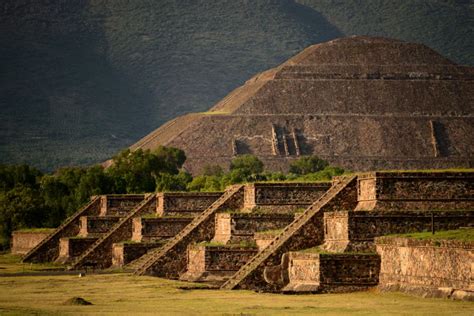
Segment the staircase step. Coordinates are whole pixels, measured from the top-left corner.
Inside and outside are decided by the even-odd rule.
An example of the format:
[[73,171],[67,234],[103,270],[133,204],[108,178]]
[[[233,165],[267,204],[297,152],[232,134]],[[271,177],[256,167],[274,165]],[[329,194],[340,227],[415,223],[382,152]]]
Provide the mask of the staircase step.
[[334,185],[324,194],[289,225],[277,236],[272,241],[267,247],[263,249],[245,265],[231,278],[222,285],[221,289],[234,289],[259,267],[263,267],[264,263],[272,256],[278,255],[278,252],[295,233],[300,230],[318,214],[322,218],[322,208],[325,206],[350,184],[355,182],[357,176],[352,176],[343,179]]
[[[235,203],[234,199],[243,202],[243,185],[234,185],[224,192],[221,197],[216,200],[212,205],[198,216],[177,235],[168,241],[166,245],[158,250],[153,251],[139,259],[141,265],[134,273],[140,275],[146,274],[149,270],[153,270],[155,266],[162,270],[159,274],[166,277],[178,277],[181,272],[186,269],[186,249],[189,244],[193,242],[199,242],[212,239],[212,231],[207,232],[214,223],[214,216],[217,211],[224,206],[229,207]],[[198,231],[202,229],[205,231]]]

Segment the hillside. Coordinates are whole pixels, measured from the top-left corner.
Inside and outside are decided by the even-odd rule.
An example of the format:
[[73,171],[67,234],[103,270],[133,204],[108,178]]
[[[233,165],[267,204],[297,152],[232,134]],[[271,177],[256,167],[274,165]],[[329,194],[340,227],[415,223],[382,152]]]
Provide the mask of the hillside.
[[224,1],[186,0],[138,1],[94,0],[88,1],[4,0],[0,8],[0,108],[0,163],[28,162],[47,171],[68,164],[85,164],[104,160],[122,148],[131,144],[164,122],[183,113],[205,110],[257,72],[274,66],[311,44],[351,34],[381,35],[425,43],[457,62],[474,65],[473,30],[473,1],[424,0],[403,0],[394,5],[389,1],[300,0]]

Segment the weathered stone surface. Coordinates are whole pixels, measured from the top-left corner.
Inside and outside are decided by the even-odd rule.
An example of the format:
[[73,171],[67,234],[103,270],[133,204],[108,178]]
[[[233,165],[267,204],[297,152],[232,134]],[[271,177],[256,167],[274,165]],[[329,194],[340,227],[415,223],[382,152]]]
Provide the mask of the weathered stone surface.
[[[265,271],[267,268],[267,276],[269,267],[274,267],[274,271],[281,270],[285,270],[282,266],[282,256],[289,251],[295,251],[313,247],[323,244],[324,238],[324,232],[323,217],[324,213],[341,209],[354,209],[357,204],[357,183],[355,176],[340,181],[327,191],[326,196],[323,200],[325,202],[318,201],[305,211],[298,219],[293,222],[282,232],[275,238],[269,246],[260,251],[256,258],[261,254],[265,254],[262,260],[254,262],[249,262],[251,269],[247,271],[245,266],[239,271],[222,287],[226,289],[249,289],[271,291],[278,291],[285,285],[279,282],[269,283],[265,280]],[[241,278],[239,274],[242,270],[246,271]],[[304,214],[312,214],[309,217]]]
[[59,255],[59,249],[60,239],[66,237],[73,237],[78,235],[80,228],[79,222],[81,216],[95,216],[99,214],[100,210],[100,197],[95,196],[91,198],[91,202],[87,204],[82,208],[80,209],[70,217],[59,227],[23,257],[23,262],[53,262]]
[[53,232],[53,229],[47,231],[42,231],[38,232],[32,231],[14,231],[12,234],[12,238],[11,253],[18,255],[24,255],[32,249]]
[[64,263],[68,263],[70,262],[83,253],[96,241],[98,240],[98,237],[84,237],[80,238],[76,237],[66,237],[60,239],[59,251],[59,255],[55,262]]
[[157,214],[161,216],[193,216],[198,214],[207,208],[222,195],[222,192],[213,192],[209,193],[205,192],[165,192],[157,194]]
[[112,249],[112,267],[122,267],[137,259],[146,254],[148,250],[160,247],[163,245],[163,241],[159,242],[135,243],[117,243],[113,244]]
[[136,273],[143,274],[147,274],[171,278],[177,278],[185,272],[187,268],[187,263],[186,259],[187,247],[191,244],[211,240],[215,231],[215,215],[219,210],[240,209],[243,207],[243,202],[244,190],[242,185],[236,185],[228,188],[224,194],[212,205],[196,218],[177,236],[166,244],[159,253],[152,253],[150,257],[144,258],[145,262],[137,269]]
[[262,233],[258,233],[258,232],[254,234],[254,239],[259,250],[261,250],[269,245],[274,238],[279,234],[279,232],[271,233],[266,233],[268,232]]
[[148,218],[138,217],[133,219],[132,228],[133,226],[132,240],[138,242],[146,242],[157,241],[173,237],[181,231],[184,227],[190,223],[194,219],[191,217],[184,217]]
[[187,254],[187,272],[180,277],[181,280],[192,281],[214,281],[219,280],[221,281],[230,276],[234,273],[259,251],[255,248],[245,248],[233,246],[216,246],[194,245],[188,247]]
[[118,216],[82,216],[80,219],[80,230],[78,236],[85,237],[89,237],[98,236],[107,232],[122,218]]
[[364,289],[378,285],[378,278],[380,267],[380,257],[376,254],[328,254],[295,252],[289,252],[288,274],[289,284],[282,290],[286,292],[345,292]]
[[156,148],[159,144],[182,148],[187,154],[186,168],[194,173],[200,172],[208,162],[218,163],[227,168],[234,155],[250,153],[258,156],[270,170],[287,170],[289,163],[300,156],[315,154],[337,165],[353,170],[404,169],[417,169],[473,166],[474,130],[473,114],[474,104],[474,68],[456,65],[426,46],[387,39],[364,37],[349,37],[311,46],[278,67],[256,75],[219,102],[206,113],[184,115],[164,125],[135,144],[131,148]]
[[323,246],[326,250],[341,252],[375,251],[374,237],[392,234],[409,233],[428,231],[432,231],[432,223],[435,231],[456,229],[470,224],[474,224],[474,210],[468,211],[455,210],[453,211],[400,211],[344,211],[328,212],[324,214],[325,242]]
[[381,237],[376,238],[377,251],[381,257],[380,283],[379,287],[384,290],[392,290],[403,291],[427,297],[449,297],[456,299],[472,300],[472,268],[474,256],[474,243],[451,240],[417,240],[409,238]]
[[144,199],[144,194],[130,194],[116,195],[112,194],[110,195],[102,195],[100,203],[100,216],[124,216]]
[[254,232],[279,229],[281,229],[285,227],[294,220],[295,216],[292,214],[256,214],[248,213],[250,214],[234,213],[220,213],[216,215],[216,225],[215,234],[213,240],[214,241],[222,243],[236,242],[253,240]]
[[259,212],[280,213],[287,213],[293,211],[305,209],[310,205],[329,189],[330,185],[329,183],[253,183],[245,185],[244,198],[244,210],[258,209]]
[[375,172],[358,176],[358,204],[356,210],[374,210],[378,211],[387,210],[440,210],[469,209],[474,207],[474,172],[435,172],[431,173],[427,172]]

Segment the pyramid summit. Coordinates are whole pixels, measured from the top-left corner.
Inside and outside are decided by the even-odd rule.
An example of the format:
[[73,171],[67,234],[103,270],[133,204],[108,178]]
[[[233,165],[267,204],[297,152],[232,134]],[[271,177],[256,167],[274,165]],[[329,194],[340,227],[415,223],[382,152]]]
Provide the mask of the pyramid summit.
[[316,155],[342,167],[356,171],[382,169],[469,167],[474,166],[474,122],[473,118],[474,94],[474,67],[457,65],[424,45],[377,37],[354,36],[310,46],[279,66],[258,74],[230,93],[207,112],[186,114],[168,122],[130,147],[152,149],[160,145],[177,147],[185,151],[188,158],[185,167],[193,173],[199,173],[206,164],[219,164],[226,167],[236,155],[253,154],[259,157],[270,170],[287,170],[289,162],[303,155]]

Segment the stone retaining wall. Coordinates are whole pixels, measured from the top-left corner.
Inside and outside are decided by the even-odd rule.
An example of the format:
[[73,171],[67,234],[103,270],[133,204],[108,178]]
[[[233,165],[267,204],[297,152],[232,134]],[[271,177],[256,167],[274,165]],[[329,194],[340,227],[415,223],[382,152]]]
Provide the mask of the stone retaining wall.
[[180,280],[195,281],[201,281],[209,278],[210,275],[221,276],[229,276],[240,269],[244,264],[257,254],[258,250],[254,248],[228,247],[212,246],[196,245],[188,246],[187,255],[187,270],[185,274],[181,276]]
[[295,218],[293,214],[256,214],[248,213],[250,214],[234,213],[220,213],[216,215],[216,225],[214,241],[223,243],[234,242],[238,242],[244,240],[253,240],[253,236],[255,232],[261,231],[281,229],[285,227],[292,222]]
[[115,215],[119,215],[124,216],[130,211],[144,199],[144,194],[125,194],[123,195],[104,195],[100,196],[100,215],[103,216],[110,215],[114,216]]
[[148,250],[162,246],[164,244],[161,242],[156,242],[152,243],[117,243],[113,244],[112,251],[112,267],[121,267],[137,259],[146,254]]
[[282,290],[289,292],[343,292],[366,289],[377,285],[380,266],[380,259],[378,255],[374,254],[328,254],[295,252],[288,252],[288,269],[287,269],[289,284]]
[[98,238],[94,237],[72,238],[66,237],[68,238],[61,238],[59,246],[59,255],[55,262],[63,263],[67,263],[73,260],[74,258],[79,256],[89,248]]
[[453,240],[417,240],[409,238],[379,237],[376,241],[376,248],[381,258],[380,283],[379,287],[384,290],[402,291],[429,297],[449,297],[457,299],[474,300],[474,288],[473,284],[474,276],[474,242],[465,242]]
[[175,218],[134,218],[132,223],[133,229],[132,240],[146,242],[159,240],[173,237],[177,234],[187,225],[191,222],[193,218],[187,217],[177,217]]
[[173,216],[176,215],[184,215],[186,216],[195,215],[205,210],[222,195],[222,192],[213,192],[209,193],[203,192],[166,192],[157,194],[157,214],[162,216],[167,215]]
[[435,172],[431,173],[403,172],[374,172],[358,176],[358,205],[356,210],[395,210],[399,209],[410,210],[439,210],[470,209],[474,207],[474,172]]
[[250,210],[257,207],[262,210],[268,209],[269,211],[276,212],[285,212],[289,210],[295,210],[299,208],[303,209],[308,207],[330,188],[330,183],[254,183],[252,184],[246,184],[244,192],[244,209]]
[[93,235],[102,234],[107,232],[119,221],[121,217],[117,216],[82,216],[80,219],[80,227],[79,236],[85,237]]
[[347,251],[375,251],[374,237],[392,234],[431,231],[432,220],[434,225],[435,231],[442,230],[456,229],[469,224],[474,224],[474,211],[458,211],[437,211],[433,212],[423,211],[356,211],[348,212],[342,211],[330,212],[324,213],[325,241],[324,248],[328,250],[340,252]]
[[25,254],[32,249],[37,245],[51,233],[55,230],[50,228],[50,230],[38,231],[37,232],[33,231],[14,231],[12,234],[12,239],[11,252],[12,254],[21,255]]

